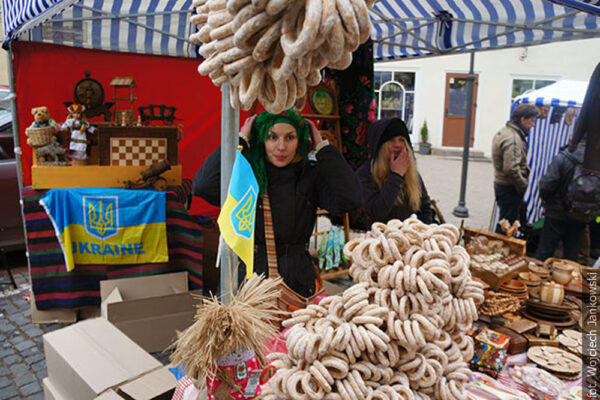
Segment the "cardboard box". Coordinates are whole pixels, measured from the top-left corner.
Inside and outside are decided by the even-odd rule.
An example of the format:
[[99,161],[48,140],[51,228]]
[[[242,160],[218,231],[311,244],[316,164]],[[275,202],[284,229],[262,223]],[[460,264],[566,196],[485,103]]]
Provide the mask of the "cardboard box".
[[126,399],[143,400],[169,400],[171,399],[177,385],[177,381],[172,373],[168,369],[168,367],[164,367],[148,373],[131,382],[121,385],[116,392]]
[[195,305],[200,301],[194,298],[188,290],[188,280],[187,271],[178,273],[166,274],[135,278],[101,281],[100,285],[102,301],[101,310],[101,315],[113,324],[144,349],[149,352],[162,352],[176,339],[176,332],[184,330],[192,324],[195,313]]
[[168,367],[164,367],[148,373],[130,382],[124,384],[115,389],[110,389],[94,399],[97,400],[169,400],[171,399],[177,385],[177,381],[171,372],[168,371]]
[[117,394],[114,390],[110,389],[94,399],[95,400],[124,400],[122,399],[124,398]]
[[44,397],[45,400],[66,400],[57,390],[52,383],[48,377],[45,377],[42,382]]
[[65,399],[88,400],[93,399],[108,389],[132,380],[148,372],[161,368],[162,364],[141,348],[113,325],[103,318],[99,318],[83,321],[59,330],[45,334],[43,338],[44,349],[49,380],[55,388],[57,393],[61,393]]
[[32,322],[37,324],[44,323],[71,323],[76,322],[77,318],[77,310],[64,310],[60,309],[54,310],[38,310],[36,306],[33,292],[30,289],[30,300],[31,314]]

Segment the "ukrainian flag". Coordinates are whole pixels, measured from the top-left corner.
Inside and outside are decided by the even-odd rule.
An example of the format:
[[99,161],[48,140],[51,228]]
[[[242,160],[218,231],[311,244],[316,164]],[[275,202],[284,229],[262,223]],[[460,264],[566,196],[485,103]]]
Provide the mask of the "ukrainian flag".
[[251,165],[238,149],[227,196],[217,220],[222,237],[229,246],[240,258],[245,264],[248,279],[253,272],[254,244],[254,233],[257,199],[259,191],[257,181],[253,173]]
[[166,193],[149,190],[132,190],[109,188],[76,188],[74,189],[51,189],[40,199],[40,203],[47,213],[54,227],[65,257],[65,262],[68,271],[73,271],[75,264],[131,264],[168,262],[168,249],[166,233]]

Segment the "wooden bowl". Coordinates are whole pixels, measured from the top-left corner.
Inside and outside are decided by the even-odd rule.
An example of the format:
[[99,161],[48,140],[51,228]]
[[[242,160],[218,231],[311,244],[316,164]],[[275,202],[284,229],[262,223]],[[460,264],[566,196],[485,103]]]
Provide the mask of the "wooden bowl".
[[518,276],[521,281],[525,282],[527,286],[536,286],[540,285],[542,278],[536,274],[532,272],[522,272],[518,274]]
[[537,275],[542,279],[547,278],[550,276],[550,272],[547,268],[530,263],[528,267],[529,271]]

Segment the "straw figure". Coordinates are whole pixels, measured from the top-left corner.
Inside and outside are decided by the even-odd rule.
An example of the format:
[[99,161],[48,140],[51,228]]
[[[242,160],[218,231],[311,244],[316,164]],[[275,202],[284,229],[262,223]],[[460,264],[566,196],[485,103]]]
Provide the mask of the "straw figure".
[[[264,350],[267,342],[276,337],[282,312],[276,308],[276,302],[280,295],[277,285],[281,283],[281,279],[265,279],[261,276],[254,274],[241,288],[229,304],[223,304],[216,297],[204,298],[202,304],[198,306],[194,324],[179,337],[174,345],[176,349],[170,358],[173,364],[182,366],[188,377],[194,380],[197,388],[202,388],[206,382],[209,399],[259,398],[260,388],[256,387],[252,397],[244,397],[249,376],[239,376],[238,370],[244,372],[255,368],[260,372],[265,366]],[[234,365],[227,362],[247,354],[253,354],[252,360],[243,356]],[[234,368],[227,368],[223,365],[232,365]]]

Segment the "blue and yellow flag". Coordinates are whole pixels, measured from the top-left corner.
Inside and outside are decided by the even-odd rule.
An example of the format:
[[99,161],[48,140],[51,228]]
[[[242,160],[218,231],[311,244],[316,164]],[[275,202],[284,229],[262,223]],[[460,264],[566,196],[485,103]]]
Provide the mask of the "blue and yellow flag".
[[64,253],[67,270],[72,271],[75,264],[127,264],[168,262],[168,250],[166,232],[166,193],[147,190],[130,190],[110,188],[77,188],[75,189],[51,189],[40,199],[40,203],[49,215]]
[[227,196],[217,220],[222,237],[229,246],[240,258],[245,264],[248,279],[253,272],[254,246],[254,234],[256,210],[258,192],[258,184],[251,166],[242,153],[238,149]]

